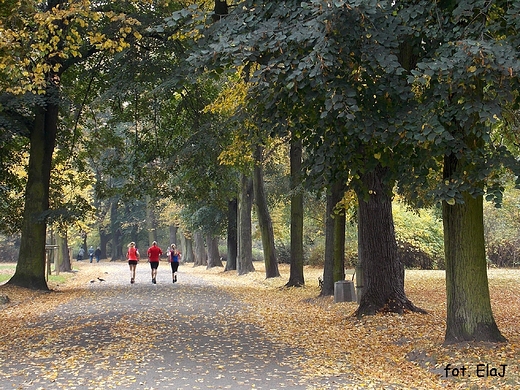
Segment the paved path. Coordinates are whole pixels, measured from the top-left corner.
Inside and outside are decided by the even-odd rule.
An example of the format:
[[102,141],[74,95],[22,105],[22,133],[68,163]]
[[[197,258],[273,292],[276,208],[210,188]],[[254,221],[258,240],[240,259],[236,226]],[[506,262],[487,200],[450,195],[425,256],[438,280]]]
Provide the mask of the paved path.
[[128,268],[125,263],[107,264],[107,271],[87,287],[81,297],[61,306],[54,311],[38,317],[37,323],[27,323],[27,328],[18,330],[7,357],[0,351],[0,389],[107,389],[112,388],[155,389],[334,389],[347,387],[336,382],[336,378],[306,379],[298,368],[301,351],[271,342],[256,325],[238,322],[233,315],[243,310],[243,305],[224,292],[193,275],[180,273],[178,283],[172,284],[165,263],[161,263],[157,284],[151,284],[148,264],[140,264],[137,268],[136,284],[130,285]]

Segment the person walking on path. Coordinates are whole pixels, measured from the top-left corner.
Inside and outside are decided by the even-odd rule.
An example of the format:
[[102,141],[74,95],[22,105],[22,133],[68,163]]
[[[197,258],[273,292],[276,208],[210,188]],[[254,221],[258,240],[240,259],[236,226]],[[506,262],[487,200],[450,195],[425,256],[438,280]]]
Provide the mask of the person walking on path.
[[163,253],[160,247],[158,246],[156,241],[153,241],[152,246],[148,249],[147,253],[151,269],[151,273],[152,281],[153,284],[156,284],[157,270],[159,265],[160,257]]
[[95,259],[96,257],[96,262],[99,263],[101,254],[101,250],[100,247],[97,247],[94,253]]
[[177,280],[177,273],[179,265],[179,261],[181,256],[181,252],[177,251],[176,246],[175,244],[171,244],[171,245],[168,256],[169,261],[171,265],[172,273],[172,279],[174,284]]
[[80,247],[79,252],[78,250],[77,261],[82,261],[83,259],[84,254],[84,250],[83,247]]
[[88,250],[88,251],[90,262],[91,264],[93,261],[94,254],[94,250],[93,246],[90,246]]
[[139,252],[137,248],[136,247],[135,242],[130,242],[126,256],[127,257],[131,275],[131,279],[130,283],[133,284],[135,283],[135,277],[136,267],[139,260]]

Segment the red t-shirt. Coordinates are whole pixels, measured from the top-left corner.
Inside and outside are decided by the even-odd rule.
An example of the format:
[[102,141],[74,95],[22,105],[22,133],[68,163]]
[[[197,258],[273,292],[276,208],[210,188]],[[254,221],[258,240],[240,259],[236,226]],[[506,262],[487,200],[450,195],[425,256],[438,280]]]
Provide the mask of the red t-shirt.
[[157,246],[151,246],[148,250],[147,254],[150,262],[159,262],[159,258],[161,254],[162,256],[162,250]]
[[133,247],[131,247],[128,249],[127,256],[128,260],[130,260],[137,261],[138,259],[137,248]]

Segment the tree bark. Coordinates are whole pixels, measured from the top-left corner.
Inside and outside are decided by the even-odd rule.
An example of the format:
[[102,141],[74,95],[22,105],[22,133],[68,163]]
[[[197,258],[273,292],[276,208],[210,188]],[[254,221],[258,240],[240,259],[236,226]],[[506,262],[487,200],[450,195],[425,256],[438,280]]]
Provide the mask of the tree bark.
[[[58,233],[56,237],[57,241],[59,261],[59,272],[72,272],[71,261],[69,254],[68,241],[67,233],[62,234]],[[88,253],[87,251],[84,253]]]
[[49,207],[49,187],[53,153],[56,139],[58,115],[58,94],[57,88],[49,93],[46,106],[36,108],[34,125],[30,132],[30,151],[23,217],[19,255],[15,273],[8,283],[14,285],[33,289],[48,290],[46,279],[46,252],[45,248],[46,240],[46,222],[44,216]]
[[266,278],[280,277],[276,255],[272,222],[268,207],[265,193],[262,161],[263,149],[261,146],[257,146],[255,152],[255,165],[253,178],[254,196],[262,242],[265,266]]
[[227,237],[227,255],[225,271],[236,270],[237,268],[237,252],[238,248],[237,237],[237,219],[238,205],[237,198],[231,199],[228,204],[228,214]]
[[356,313],[358,317],[366,315],[373,315],[379,312],[393,312],[401,314],[407,311],[420,312],[425,313],[425,311],[416,307],[407,298],[404,289],[404,267],[398,258],[392,211],[391,187],[384,182],[386,170],[379,166],[371,172],[366,173],[362,177],[363,186],[368,192],[367,199],[364,198],[364,192],[360,191],[358,195],[358,255],[363,274],[363,292],[359,307]]
[[122,243],[120,243],[120,237],[119,230],[120,226],[119,221],[119,215],[118,202],[116,198],[112,198],[110,206],[110,221],[112,248],[111,261],[115,261],[123,258],[123,254]]
[[98,230],[100,238],[100,242],[99,246],[101,251],[101,255],[100,258],[102,259],[106,259],[107,257],[107,245],[110,240],[110,236],[104,229],[100,228]]
[[300,287],[305,285],[303,270],[304,261],[303,238],[303,192],[298,188],[301,184],[302,150],[302,144],[301,140],[296,140],[292,139],[290,147],[290,165],[291,187],[291,234],[290,273],[289,280],[285,287]]
[[207,251],[208,255],[207,268],[219,267],[223,266],[220,256],[219,252],[218,245],[219,238],[209,233],[206,235],[206,239]]
[[339,182],[332,184],[331,193],[327,195],[326,218],[325,247],[325,258],[323,278],[323,286],[320,293],[321,296],[327,296],[334,295],[334,283],[345,278],[344,265],[345,229],[345,223],[346,219],[344,211],[339,213],[335,210],[338,203],[342,200],[344,193],[344,185]]
[[146,225],[148,232],[148,246],[151,246],[152,242],[157,240],[156,222],[155,217],[154,207],[154,203],[152,200],[151,196],[147,195],[146,198]]
[[192,239],[185,236],[181,236],[184,237],[184,243],[183,248],[184,252],[182,254],[182,258],[183,262],[195,262],[195,259],[193,247],[193,241]]
[[207,266],[208,262],[207,261],[207,257],[203,233],[199,230],[193,234],[194,244],[194,266]]
[[170,240],[169,245],[174,244],[178,247],[177,238],[178,227],[172,224],[172,225],[169,226],[169,238]]
[[238,274],[243,275],[255,271],[252,259],[252,227],[251,214],[253,198],[252,180],[247,176],[242,174],[241,179],[241,190],[239,195],[238,210],[238,245],[237,268]]
[[[464,204],[457,203],[452,206],[443,201],[443,218],[446,273],[447,307],[447,326],[445,338],[446,343],[470,341],[504,342],[506,340],[499,330],[493,316],[490,300],[484,237],[483,210],[483,196],[474,198],[467,193],[463,193]],[[447,181],[457,168],[457,159],[453,156],[447,156],[445,160],[444,177]]]

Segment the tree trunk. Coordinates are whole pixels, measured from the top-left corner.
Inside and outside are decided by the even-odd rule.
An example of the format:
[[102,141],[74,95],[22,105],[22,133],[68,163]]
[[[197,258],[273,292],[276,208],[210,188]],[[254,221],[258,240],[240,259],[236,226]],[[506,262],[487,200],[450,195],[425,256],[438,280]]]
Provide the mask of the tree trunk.
[[169,237],[170,241],[169,244],[175,244],[176,246],[178,245],[177,240],[178,227],[174,225],[170,225],[169,228]]
[[276,255],[272,222],[268,208],[267,201],[265,194],[262,160],[263,148],[257,145],[255,153],[255,165],[253,178],[254,196],[262,242],[265,266],[266,278],[280,277]]
[[345,278],[344,267],[345,226],[346,219],[344,209],[339,213],[335,206],[342,200],[344,193],[344,186],[339,181],[331,187],[331,193],[327,195],[326,217],[325,250],[325,258],[323,278],[323,286],[320,293],[321,296],[329,296],[334,294],[334,283]]
[[[69,254],[68,242],[68,238],[66,233],[62,235],[62,234],[58,233],[56,238],[57,238],[58,253],[59,259],[59,272],[72,272],[71,261]],[[84,252],[87,253],[89,252]]]
[[101,251],[101,255],[100,258],[102,259],[106,259],[107,257],[107,245],[110,240],[110,235],[102,229],[100,228],[99,230],[100,242],[99,246]]
[[154,203],[152,200],[151,196],[147,195],[146,198],[146,225],[148,232],[148,246],[151,246],[153,241],[157,241],[157,237],[156,224],[154,208]]
[[251,213],[253,197],[252,190],[252,180],[248,177],[242,174],[241,181],[241,188],[238,205],[238,243],[237,270],[239,275],[242,275],[255,271],[252,260],[252,228]]
[[122,259],[123,257],[122,243],[120,241],[120,234],[119,227],[120,229],[119,220],[119,215],[118,203],[117,199],[113,198],[112,197],[110,207],[110,220],[112,248],[111,261],[116,261],[114,260]]
[[[501,342],[506,341],[505,337],[501,334],[494,319],[491,307],[487,273],[487,269],[484,236],[483,213],[483,196],[474,198],[467,193],[463,193],[464,204],[457,203],[452,206],[443,201],[443,216],[446,274],[447,304],[447,326],[445,338],[446,342],[478,341]],[[455,157],[451,156],[445,158],[444,178],[448,180],[457,169],[457,161]]]
[[30,132],[30,151],[23,217],[19,255],[15,273],[8,283],[13,285],[35,289],[48,290],[46,279],[46,251],[45,247],[46,241],[46,223],[43,213],[49,209],[49,188],[52,160],[56,137],[58,114],[58,107],[56,103],[58,99],[57,88],[53,96],[48,96],[46,107],[37,107],[34,124]]
[[236,270],[237,268],[237,251],[238,247],[237,238],[237,221],[238,203],[236,198],[235,198],[228,202],[228,214],[227,237],[227,254],[225,271]]
[[289,280],[286,285],[288,287],[300,287],[305,284],[303,270],[304,259],[303,240],[303,192],[298,188],[301,184],[302,148],[302,141],[293,139],[291,143],[290,150],[291,201],[291,234],[290,273]]
[[345,278],[345,235],[346,217],[345,212],[343,209],[336,217],[334,220],[334,265],[333,272],[334,282],[346,279]]
[[201,231],[199,230],[193,234],[194,242],[194,266],[207,266],[208,262],[207,261],[207,256],[204,241],[204,237]]
[[422,309],[417,308],[407,299],[404,289],[404,267],[398,258],[392,212],[391,186],[384,183],[385,169],[379,166],[376,169],[363,175],[362,179],[364,188],[368,191],[366,200],[363,193],[358,193],[358,252],[359,260],[363,273],[363,292],[359,307],[356,313],[358,317],[365,315],[373,315],[379,312],[394,312],[402,314],[406,311],[420,312],[425,313]]
[[187,262],[191,263],[191,262],[195,263],[195,259],[193,247],[193,240],[183,235],[182,237],[184,238],[184,243],[183,248],[184,252],[182,252],[182,258],[183,262]]
[[206,236],[206,240],[208,257],[207,268],[219,267],[223,266],[220,256],[218,247],[218,243],[219,239],[218,237],[208,233]]

